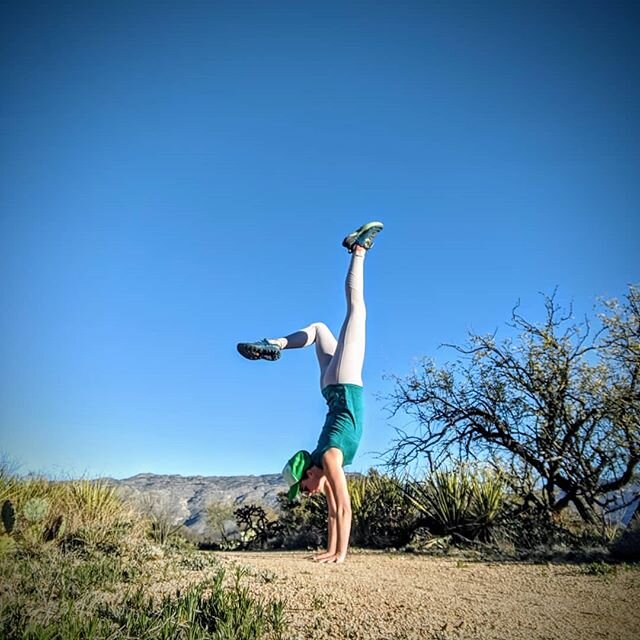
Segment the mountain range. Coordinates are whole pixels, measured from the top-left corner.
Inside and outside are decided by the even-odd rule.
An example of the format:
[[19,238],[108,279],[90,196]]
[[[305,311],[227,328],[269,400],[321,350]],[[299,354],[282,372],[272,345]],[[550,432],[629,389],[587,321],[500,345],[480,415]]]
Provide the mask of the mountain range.
[[265,507],[277,507],[277,493],[284,491],[288,488],[280,474],[275,474],[256,476],[188,476],[142,473],[126,479],[103,478],[105,482],[118,488],[120,495],[148,514],[176,525],[182,523],[196,538],[211,539],[216,535],[207,521],[207,508],[211,505],[222,505],[235,508],[245,504],[255,504]]

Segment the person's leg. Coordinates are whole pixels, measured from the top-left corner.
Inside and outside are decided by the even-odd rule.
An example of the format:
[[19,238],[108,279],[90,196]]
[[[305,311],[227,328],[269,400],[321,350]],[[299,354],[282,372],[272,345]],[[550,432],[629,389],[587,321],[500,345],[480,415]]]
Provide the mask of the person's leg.
[[300,348],[315,343],[321,371],[321,387],[336,383],[362,384],[362,371],[365,349],[365,331],[366,311],[364,302],[363,267],[365,254],[373,245],[373,238],[384,228],[381,222],[371,222],[364,225],[346,237],[342,243],[352,255],[350,265],[345,284],[347,303],[347,314],[337,342],[324,323],[314,323],[305,328],[283,338],[267,339],[251,343],[239,343],[236,348],[240,354],[249,359],[278,360],[283,349]]
[[351,255],[351,260],[345,283],[345,289],[347,305],[347,314],[340,333],[336,349],[323,377],[322,387],[337,383],[362,385],[362,374],[365,352],[365,343],[366,311],[364,296],[364,262],[366,249],[360,246],[355,246]]
[[282,338],[272,339],[267,340],[272,344],[276,344],[281,350],[290,349],[303,348],[315,343],[315,348],[320,370],[320,374],[321,384],[328,367],[336,350],[337,344],[337,340],[326,324],[317,321],[302,329]]
[[292,349],[303,348],[315,343],[317,357],[320,367],[321,381],[336,349],[337,343],[336,339],[325,323],[317,322],[311,324],[306,327],[284,337],[270,339],[266,338],[255,342],[238,343],[237,348],[238,352],[246,358],[253,360],[263,359],[272,361],[280,358],[281,352],[285,349]]

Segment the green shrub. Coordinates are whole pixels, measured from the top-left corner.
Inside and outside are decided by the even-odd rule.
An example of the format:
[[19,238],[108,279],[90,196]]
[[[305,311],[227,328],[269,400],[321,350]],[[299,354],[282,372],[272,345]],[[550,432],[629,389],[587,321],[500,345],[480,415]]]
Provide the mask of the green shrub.
[[0,472],[0,484],[5,496],[2,509],[3,530],[10,532],[18,546],[31,553],[37,552],[40,545],[47,544],[60,544],[68,548],[101,546],[114,550],[131,538],[142,537],[144,524],[118,496],[115,488],[101,481],[52,481],[42,478],[9,478]]
[[141,537],[143,533],[144,523],[119,496],[116,488],[103,481],[80,480],[63,484],[64,493],[63,497],[66,526],[64,543],[73,547],[99,547],[112,551],[124,544],[127,537]]
[[[5,530],[11,529],[11,535],[0,534],[0,583],[3,587],[0,602],[0,638],[8,640],[76,640],[122,638],[188,640],[281,637],[284,626],[282,602],[267,602],[253,597],[240,583],[239,574],[231,587],[224,585],[224,572],[212,565],[212,559],[194,555],[178,544],[164,550],[149,544],[144,534],[145,520],[126,506],[111,487],[99,482],[51,482],[38,479],[5,483],[10,492],[6,498],[14,509],[13,518],[9,518],[9,506],[4,507],[3,520]],[[167,593],[167,587],[185,576],[185,569],[203,572],[199,583],[190,585],[181,591]]]
[[506,501],[505,507],[499,517],[496,528],[496,538],[502,543],[512,544],[519,555],[541,559],[560,556],[584,550],[591,550],[604,544],[602,535],[597,535],[593,529],[577,522],[569,513],[552,514],[544,506],[537,504],[530,504],[525,508],[516,498]]
[[423,482],[413,481],[408,483],[406,489],[407,496],[420,515],[420,524],[425,525],[434,533],[440,535],[456,534],[465,538],[487,541],[492,538],[493,530],[502,511],[505,501],[505,486],[500,474],[487,470],[473,470],[466,466],[462,465],[452,470],[435,472]]
[[49,552],[38,556],[24,557],[10,565],[0,560],[0,578],[11,587],[0,603],[0,637],[7,640],[50,639],[79,640],[117,638],[195,640],[213,639],[226,640],[237,639],[281,638],[284,627],[284,604],[280,601],[267,601],[254,597],[241,583],[242,573],[238,572],[229,586],[225,586],[225,573],[223,569],[216,570],[211,577],[187,588],[157,597],[145,586],[153,583],[152,576],[146,573],[148,563],[137,564],[131,559],[97,552],[87,556],[70,553]]
[[302,497],[293,502],[289,502],[285,492],[278,495],[280,529],[278,535],[274,541],[274,545],[290,549],[313,549],[326,544],[327,538],[327,508],[325,496],[319,494]]
[[585,565],[580,570],[584,575],[603,576],[615,575],[617,572],[617,566],[609,564],[599,561],[601,562],[592,562]]
[[620,532],[619,537],[615,540],[611,546],[611,552],[614,557],[622,560],[634,562],[640,561],[640,519],[636,519],[631,521],[627,527]]
[[238,536],[231,535],[230,529],[229,525],[236,524],[233,505],[222,502],[212,502],[207,507],[207,522],[210,528],[213,532],[213,540],[211,541],[217,548],[224,549],[231,549],[238,545]]
[[366,476],[351,477],[348,481],[353,517],[351,540],[353,545],[372,548],[384,548],[404,546],[410,539],[417,513],[399,482],[374,470],[370,470]]
[[101,612],[104,617],[112,621],[124,637],[136,638],[199,639],[210,638],[224,640],[235,640],[239,638],[249,640],[261,638],[268,632],[280,636],[284,627],[283,613],[284,609],[281,602],[265,603],[255,598],[237,582],[232,589],[223,589],[224,570],[221,569],[211,583],[205,583],[191,588],[184,592],[165,596],[158,604],[141,590],[129,593],[118,606],[106,608]]

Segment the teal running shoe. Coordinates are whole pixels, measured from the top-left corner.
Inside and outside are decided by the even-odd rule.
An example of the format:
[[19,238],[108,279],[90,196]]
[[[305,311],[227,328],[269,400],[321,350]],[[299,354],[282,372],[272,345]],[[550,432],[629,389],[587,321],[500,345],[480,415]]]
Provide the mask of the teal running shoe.
[[257,342],[247,343],[241,343],[237,344],[237,351],[244,357],[251,360],[265,359],[266,360],[274,361],[280,358],[282,348],[278,345],[270,343],[266,338]]
[[360,246],[367,250],[373,246],[373,239],[383,228],[383,223],[375,221],[366,224],[344,238],[342,245],[348,249],[349,253],[353,252],[355,246]]

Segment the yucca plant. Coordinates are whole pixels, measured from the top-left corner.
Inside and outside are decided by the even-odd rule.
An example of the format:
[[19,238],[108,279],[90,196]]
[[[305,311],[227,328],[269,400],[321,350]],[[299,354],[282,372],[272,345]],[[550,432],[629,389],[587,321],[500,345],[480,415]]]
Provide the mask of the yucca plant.
[[472,523],[471,532],[478,538],[482,540],[488,540],[492,538],[493,530],[505,506],[507,489],[502,473],[485,469],[473,476],[473,513],[475,522]]
[[84,517],[94,520],[110,520],[115,517],[119,516],[122,512],[122,502],[117,495],[116,488],[101,481],[80,480],[69,484],[69,495],[75,507],[81,510]]
[[18,481],[12,486],[11,496],[20,510],[21,508],[32,499],[46,499],[51,505],[59,503],[63,499],[64,491],[60,484],[45,478],[37,477],[33,477],[23,481]]
[[0,463],[0,501],[4,501],[10,497],[15,486],[17,481],[15,477],[9,472],[5,464]]
[[66,498],[68,519],[66,537],[77,544],[117,546],[125,534],[130,533],[131,514],[129,509],[120,498],[115,487],[109,485],[102,481],[81,480],[66,484]]
[[461,465],[452,470],[438,471],[422,482],[413,481],[408,483],[406,489],[408,498],[435,534],[450,534],[454,533],[467,538],[486,540],[491,537],[491,531],[503,507],[505,496],[505,486],[500,474],[486,470],[477,470]]
[[408,486],[408,497],[420,514],[428,520],[428,524],[436,527],[436,532],[445,534],[461,529],[470,518],[470,506],[472,497],[471,484],[467,475],[460,470],[455,471],[442,471],[436,472],[423,482],[412,481]]

